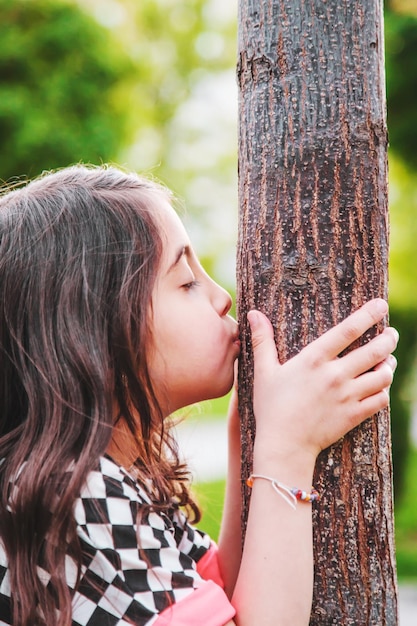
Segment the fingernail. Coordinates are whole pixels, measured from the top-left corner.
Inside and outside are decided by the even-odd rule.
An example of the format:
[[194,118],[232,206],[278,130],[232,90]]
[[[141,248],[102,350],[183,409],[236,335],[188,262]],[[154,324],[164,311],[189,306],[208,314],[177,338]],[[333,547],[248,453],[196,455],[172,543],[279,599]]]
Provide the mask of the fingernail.
[[376,306],[378,313],[382,314],[386,314],[388,311],[388,306],[385,300],[381,299],[378,299],[376,303]]
[[397,359],[392,355],[391,355],[388,357],[389,365],[394,372],[397,366]]

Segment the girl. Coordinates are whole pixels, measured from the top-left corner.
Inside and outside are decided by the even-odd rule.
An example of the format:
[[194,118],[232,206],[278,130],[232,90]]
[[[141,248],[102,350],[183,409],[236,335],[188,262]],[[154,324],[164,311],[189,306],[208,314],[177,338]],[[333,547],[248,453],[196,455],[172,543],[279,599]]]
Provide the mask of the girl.
[[235,398],[230,409],[230,470],[219,547],[192,526],[200,514],[189,490],[187,468],[180,462],[167,417],[182,406],[223,395],[232,388],[239,343],[237,323],[229,316],[231,298],[208,277],[197,260],[185,230],[172,207],[170,193],[152,182],[112,167],[75,166],[42,177],[22,188],[5,193],[0,201],[0,345],[1,349],[0,418],[0,624],[20,626],[105,626],[134,624],[150,626],[307,625],[312,592],[311,504],[290,491],[294,485],[309,492],[317,453],[387,404],[395,362],[396,331],[388,327],[373,340],[339,359],[339,354],[388,313],[383,300],[371,301],[283,365],[278,362],[271,325],[260,311],[249,312],[255,362],[254,407],[257,422],[250,510],[243,550],[240,537],[240,495],[238,421]]

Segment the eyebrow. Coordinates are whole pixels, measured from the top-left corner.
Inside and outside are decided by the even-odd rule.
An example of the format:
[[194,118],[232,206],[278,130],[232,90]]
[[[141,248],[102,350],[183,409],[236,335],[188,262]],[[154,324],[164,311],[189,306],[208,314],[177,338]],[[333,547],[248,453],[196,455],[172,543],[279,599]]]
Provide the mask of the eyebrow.
[[188,245],[184,245],[179,249],[177,253],[174,261],[170,266],[167,272],[167,274],[174,270],[174,269],[178,264],[183,256],[188,256],[190,253],[190,248]]

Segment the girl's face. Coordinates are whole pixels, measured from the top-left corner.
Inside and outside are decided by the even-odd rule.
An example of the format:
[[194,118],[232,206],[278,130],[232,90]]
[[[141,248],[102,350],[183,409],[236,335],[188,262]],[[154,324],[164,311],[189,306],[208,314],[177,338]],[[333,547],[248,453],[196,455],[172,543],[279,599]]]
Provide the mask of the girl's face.
[[159,216],[164,244],[164,252],[152,299],[151,327],[152,331],[152,349],[148,363],[152,382],[160,405],[166,415],[182,407],[202,400],[221,396],[228,392],[233,384],[234,364],[240,349],[237,324],[228,314],[232,303],[230,295],[210,278],[200,264],[191,246],[189,238],[181,221],[168,202],[164,202]]

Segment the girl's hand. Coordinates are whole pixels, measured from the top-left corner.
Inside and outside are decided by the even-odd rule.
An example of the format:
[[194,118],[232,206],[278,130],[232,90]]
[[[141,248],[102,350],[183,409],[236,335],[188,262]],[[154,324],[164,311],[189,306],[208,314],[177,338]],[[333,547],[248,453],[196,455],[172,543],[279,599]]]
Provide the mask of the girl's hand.
[[366,344],[339,358],[340,354],[387,314],[388,306],[384,300],[377,299],[369,302],[342,322],[303,349],[300,353],[282,365],[278,361],[272,327],[265,315],[258,311],[249,311],[248,318],[251,327],[254,356],[254,411],[256,419],[256,434],[254,456],[254,471],[264,471],[278,460],[311,458],[314,462],[317,454],[367,418],[388,405],[389,401],[388,389],[392,381],[396,360],[391,354],[397,345],[398,333],[394,328],[385,328],[381,333]]

